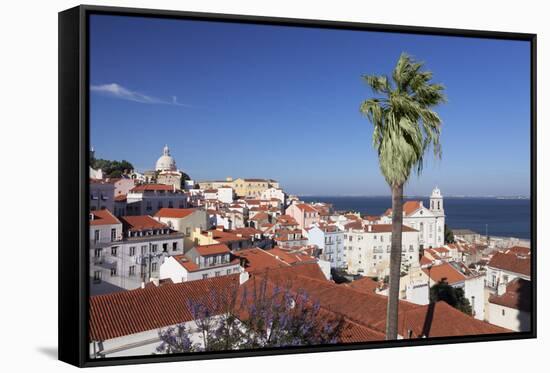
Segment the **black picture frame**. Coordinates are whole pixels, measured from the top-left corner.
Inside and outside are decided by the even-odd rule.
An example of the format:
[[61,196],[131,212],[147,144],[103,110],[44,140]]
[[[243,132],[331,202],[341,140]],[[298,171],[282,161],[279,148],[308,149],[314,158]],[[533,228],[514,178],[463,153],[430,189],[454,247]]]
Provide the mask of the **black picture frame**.
[[[536,338],[537,324],[537,300],[536,296],[537,280],[537,218],[536,135],[536,34],[376,24],[350,22],[221,14],[81,5],[59,13],[59,182],[59,301],[59,360],[81,367],[226,358],[380,348]],[[88,95],[89,77],[88,54],[89,41],[88,20],[91,14],[99,14],[244,23],[336,29],[375,31],[398,33],[515,40],[529,41],[531,48],[531,190],[531,237],[532,257],[531,263],[532,293],[532,304],[531,331],[502,334],[372,342],[368,343],[235,351],[127,357],[121,358],[90,359],[88,351],[88,232],[87,214],[88,210],[89,120],[89,99]]]

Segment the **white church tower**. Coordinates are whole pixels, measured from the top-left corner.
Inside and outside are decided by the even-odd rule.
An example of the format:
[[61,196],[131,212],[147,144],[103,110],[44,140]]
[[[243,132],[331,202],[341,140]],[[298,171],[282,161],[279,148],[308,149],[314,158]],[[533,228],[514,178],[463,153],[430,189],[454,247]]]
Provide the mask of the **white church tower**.
[[445,217],[443,203],[443,197],[439,188],[436,186],[433,190],[430,199],[430,210],[435,218],[435,240],[436,246],[442,246],[444,243],[444,237]]

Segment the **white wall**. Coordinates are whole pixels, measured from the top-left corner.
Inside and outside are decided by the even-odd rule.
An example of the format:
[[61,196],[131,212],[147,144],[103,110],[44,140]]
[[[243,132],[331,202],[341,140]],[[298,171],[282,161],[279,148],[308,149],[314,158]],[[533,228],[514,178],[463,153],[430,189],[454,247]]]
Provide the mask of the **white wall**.
[[492,324],[500,326],[511,330],[518,331],[528,331],[525,327],[526,325],[530,325],[530,314],[519,310],[503,306],[491,303],[488,303],[488,322]]
[[[345,233],[344,238],[344,244],[348,269],[353,273],[358,273],[370,276],[378,276],[383,277],[389,274],[389,261],[391,245],[391,232],[365,232],[362,230],[350,230]],[[419,236],[418,232],[402,232],[403,252],[402,265],[417,265],[419,260]]]
[[464,288],[465,296],[469,301],[472,306],[472,310],[474,313],[474,317],[482,321],[485,317],[485,290],[484,283],[485,279],[484,276],[478,276],[466,280]]

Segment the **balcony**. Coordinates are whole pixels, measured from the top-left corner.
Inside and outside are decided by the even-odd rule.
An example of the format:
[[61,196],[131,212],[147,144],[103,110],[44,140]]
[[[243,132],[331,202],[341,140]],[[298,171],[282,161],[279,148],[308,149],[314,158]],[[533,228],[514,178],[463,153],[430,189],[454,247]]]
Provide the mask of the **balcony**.
[[92,259],[92,263],[97,266],[108,269],[115,268],[117,265],[117,258],[114,256],[109,255],[111,254],[102,254],[99,256],[94,256]]

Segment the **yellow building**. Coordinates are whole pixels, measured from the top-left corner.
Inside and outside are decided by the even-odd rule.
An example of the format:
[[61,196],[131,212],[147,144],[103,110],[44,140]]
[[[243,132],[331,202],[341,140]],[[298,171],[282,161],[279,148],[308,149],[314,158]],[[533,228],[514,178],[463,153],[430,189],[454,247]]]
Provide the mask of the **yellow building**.
[[232,187],[237,197],[260,198],[263,192],[272,187],[275,188],[279,188],[279,183],[272,179],[239,178],[233,180],[230,176],[226,180],[208,181],[203,181],[198,183],[201,189],[216,189],[223,186],[228,186]]
[[270,187],[279,188],[279,183],[274,180],[270,179],[252,179],[238,178],[233,181],[233,188],[237,196],[242,197],[249,197],[260,198],[263,192],[270,188]]

